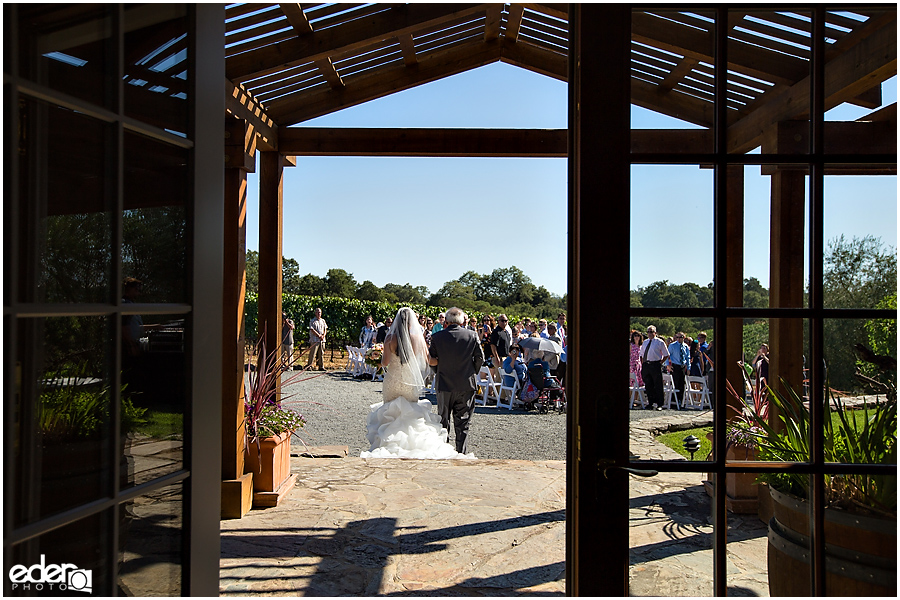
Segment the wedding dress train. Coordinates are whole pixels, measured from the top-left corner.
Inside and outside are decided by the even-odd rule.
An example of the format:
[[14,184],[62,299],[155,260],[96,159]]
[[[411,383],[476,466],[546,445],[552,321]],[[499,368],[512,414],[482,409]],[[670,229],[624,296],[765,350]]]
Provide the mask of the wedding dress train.
[[475,458],[474,454],[461,454],[447,442],[448,432],[442,426],[439,415],[432,412],[431,401],[418,399],[420,388],[408,382],[416,380],[409,376],[408,370],[416,366],[411,363],[402,364],[393,354],[383,384],[383,402],[373,404],[367,419],[367,437],[371,445],[370,450],[361,452],[361,458],[419,458],[428,459]]

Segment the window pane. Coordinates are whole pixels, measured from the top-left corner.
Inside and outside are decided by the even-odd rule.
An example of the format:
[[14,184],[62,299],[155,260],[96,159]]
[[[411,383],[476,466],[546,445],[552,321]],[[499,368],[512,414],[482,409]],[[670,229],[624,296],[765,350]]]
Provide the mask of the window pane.
[[[123,339],[122,376],[123,390],[123,433],[125,437],[122,488],[145,483],[155,478],[184,469],[183,444],[185,407],[188,390],[185,347],[185,315],[143,315],[123,316],[123,337],[139,340],[135,347]],[[139,319],[141,323],[132,323],[132,319]],[[134,332],[125,331],[133,326]]]
[[[72,111],[31,100],[24,100],[20,113],[24,130],[19,142],[20,162],[20,255],[25,260],[20,268],[20,299],[24,301],[60,303],[87,302],[111,302],[110,290],[112,221],[110,209],[114,198],[114,175],[109,166],[112,126]],[[27,268],[30,261],[34,268]]]
[[632,112],[632,152],[700,153],[713,151],[713,102],[714,98],[713,37],[703,33],[714,31],[714,13],[707,11],[634,11],[632,15],[632,64],[631,68]]
[[119,587],[126,595],[142,597],[147,596],[182,596],[183,532],[183,484],[179,483],[152,492],[120,505]]
[[109,320],[101,317],[58,317],[43,319],[19,319],[18,360],[21,370],[17,388],[17,396],[15,460],[18,502],[15,520],[17,524],[24,524],[109,495],[112,491],[110,456],[111,432],[110,414],[112,337]]
[[175,4],[129,5],[124,12],[125,28],[125,46],[128,50],[125,59],[125,114],[162,129],[187,136],[188,101],[187,21],[185,6]]
[[188,246],[185,202],[189,189],[187,174],[188,170],[188,154],[186,150],[151,140],[139,135],[125,134],[125,211],[123,215],[123,243],[122,264],[123,276],[139,279],[144,286],[138,302],[177,303],[186,301],[186,250]]
[[[760,148],[763,153],[805,154],[809,152],[809,127],[808,118],[810,107],[809,90],[810,56],[810,13],[802,11],[746,10],[734,9],[729,11],[728,57],[729,64],[728,85],[728,118],[727,147],[729,152],[745,154]],[[770,109],[764,118],[757,117],[766,109]],[[776,109],[771,109],[770,101],[778,105]]]
[[824,199],[824,305],[828,308],[890,308],[891,298],[896,309],[897,271],[897,181],[895,176],[831,176],[825,178]]
[[[94,4],[44,4],[23,4],[18,8],[20,45],[20,72],[22,76],[43,85],[107,108],[114,108],[116,103],[115,48],[112,38],[112,18],[116,9],[114,5]],[[80,156],[73,152],[70,157]]]
[[[111,567],[107,550],[111,534],[110,511],[105,511],[67,525],[15,546],[7,559],[7,572],[17,564],[27,568],[43,563],[45,576],[51,565],[66,565],[65,569],[57,570],[52,582],[39,583],[27,581],[28,574],[20,574],[18,578],[8,577],[7,588],[11,595],[22,596],[71,596],[80,595],[107,596],[110,585]],[[40,578],[37,570],[33,570],[34,578]]]
[[753,260],[758,273],[764,268],[760,257],[765,257],[768,250],[769,308],[797,308],[808,306],[808,250],[809,179],[807,170],[777,165],[761,165],[758,178],[755,173],[745,182],[748,193],[752,188],[752,197],[748,197],[748,203],[756,213],[751,219],[748,215],[747,229],[753,228],[762,240],[765,226],[762,221],[766,205],[769,207],[768,248],[758,247],[755,253],[746,256],[745,261]]
[[713,170],[691,165],[633,165],[631,173],[631,290],[641,294],[643,300],[640,306],[692,308],[712,306],[713,256]]

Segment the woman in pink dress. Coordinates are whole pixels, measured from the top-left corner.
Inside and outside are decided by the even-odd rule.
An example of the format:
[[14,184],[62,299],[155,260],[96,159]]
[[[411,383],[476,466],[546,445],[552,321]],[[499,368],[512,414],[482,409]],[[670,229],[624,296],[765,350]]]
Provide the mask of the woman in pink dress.
[[638,331],[634,330],[631,332],[630,355],[630,363],[629,367],[630,373],[635,373],[638,386],[641,387],[644,385],[642,380],[641,371],[641,364],[640,349],[644,339],[643,334]]

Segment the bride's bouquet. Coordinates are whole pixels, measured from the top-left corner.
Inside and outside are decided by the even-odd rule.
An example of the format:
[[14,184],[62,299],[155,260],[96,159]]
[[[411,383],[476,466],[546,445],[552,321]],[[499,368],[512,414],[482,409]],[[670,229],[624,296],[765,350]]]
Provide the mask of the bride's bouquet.
[[378,343],[369,348],[366,352],[365,359],[366,364],[376,368],[381,367],[381,363],[383,352],[383,343]]

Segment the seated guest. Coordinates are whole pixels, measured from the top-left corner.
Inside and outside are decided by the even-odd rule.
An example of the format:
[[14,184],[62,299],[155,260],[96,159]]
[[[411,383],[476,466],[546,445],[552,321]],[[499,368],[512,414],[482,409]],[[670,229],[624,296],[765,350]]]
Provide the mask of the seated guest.
[[531,355],[531,360],[527,364],[527,366],[529,373],[534,372],[539,369],[543,376],[543,388],[554,388],[558,387],[556,380],[551,377],[549,363],[543,359],[545,352],[538,350],[532,350]]
[[[520,348],[516,344],[510,347],[508,356],[503,360],[503,379],[502,384],[507,387],[512,387],[518,381],[520,389],[524,387],[527,375],[527,371],[525,363],[520,354]],[[513,373],[509,376],[505,373]]]

